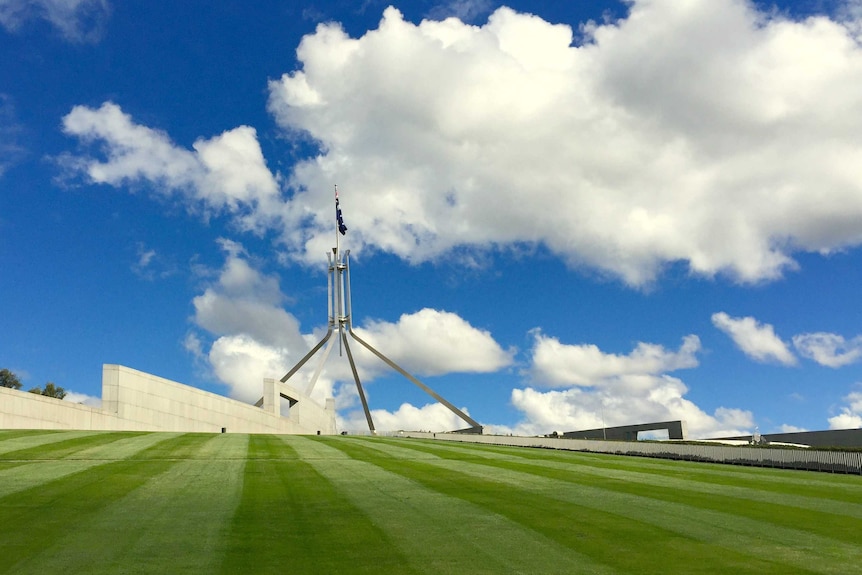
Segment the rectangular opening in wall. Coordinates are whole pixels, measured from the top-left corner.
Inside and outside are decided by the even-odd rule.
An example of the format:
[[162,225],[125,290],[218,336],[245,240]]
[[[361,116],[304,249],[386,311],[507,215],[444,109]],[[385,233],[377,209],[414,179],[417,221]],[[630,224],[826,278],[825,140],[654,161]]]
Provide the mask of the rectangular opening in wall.
[[650,440],[656,440],[660,441],[669,439],[669,429],[659,429],[657,430],[651,430],[638,432],[637,437],[637,441]]

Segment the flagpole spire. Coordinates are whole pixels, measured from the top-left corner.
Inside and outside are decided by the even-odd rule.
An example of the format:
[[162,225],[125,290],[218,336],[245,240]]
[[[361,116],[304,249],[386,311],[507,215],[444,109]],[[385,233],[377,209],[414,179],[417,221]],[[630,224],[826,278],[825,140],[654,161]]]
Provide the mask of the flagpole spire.
[[339,237],[339,221],[341,218],[339,203],[338,190],[337,184],[334,185],[335,197],[335,208],[336,212],[335,233],[336,242],[335,247],[335,259],[338,260],[340,238]]

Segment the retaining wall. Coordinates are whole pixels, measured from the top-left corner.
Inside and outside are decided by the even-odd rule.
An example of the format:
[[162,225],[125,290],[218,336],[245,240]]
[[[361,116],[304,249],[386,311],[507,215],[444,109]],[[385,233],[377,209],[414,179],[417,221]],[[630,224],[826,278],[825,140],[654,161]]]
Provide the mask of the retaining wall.
[[398,436],[450,441],[510,446],[531,447],[672,459],[742,465],[839,473],[862,474],[862,452],[835,451],[698,444],[682,444],[667,442],[634,442],[532,437],[482,435],[467,435],[447,433],[399,432]]
[[284,417],[280,415],[278,396],[265,409],[119,365],[104,365],[102,382],[102,408],[97,408],[11,389],[0,388],[0,429],[52,429],[203,432],[221,432],[292,434],[336,434],[334,401],[328,400],[326,406],[321,406],[302,393],[283,384],[264,386],[274,394],[283,393],[290,396],[292,405],[289,415]]

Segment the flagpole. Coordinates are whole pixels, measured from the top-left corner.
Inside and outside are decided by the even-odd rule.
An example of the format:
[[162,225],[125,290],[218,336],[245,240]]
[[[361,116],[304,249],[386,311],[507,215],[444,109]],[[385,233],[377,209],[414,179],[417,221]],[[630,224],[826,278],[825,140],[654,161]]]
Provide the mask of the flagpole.
[[335,208],[336,212],[335,231],[336,242],[335,253],[336,264],[340,258],[338,258],[339,252],[339,235],[338,214],[339,206],[338,197],[338,193],[337,184],[334,185],[335,193]]
[[295,366],[280,381],[284,383],[327,343],[323,358],[313,376],[308,389],[310,393],[335,342],[328,341],[334,330],[338,330],[339,348],[339,356],[343,347],[346,351],[357,390],[369,428],[372,434],[376,433],[369,406],[348,341],[351,338],[401,374],[470,425],[470,427],[456,432],[464,432],[481,434],[483,430],[481,425],[398,365],[359,337],[352,329],[352,308],[349,263],[350,250],[346,250],[344,258],[340,254],[340,235],[346,235],[347,227],[344,223],[338,195],[337,185],[335,185],[335,224],[336,243],[329,263],[328,276],[328,293],[330,312],[328,331],[322,340]]
[[[335,294],[336,320],[339,336],[343,336],[343,331],[342,318],[343,314],[342,309],[342,296],[343,282],[342,278],[340,250],[339,225],[339,212],[340,208],[339,203],[337,184],[334,185],[335,197],[335,235],[336,241],[334,253],[334,264],[336,284],[335,287]],[[342,343],[343,337],[339,337],[339,356],[342,356]]]

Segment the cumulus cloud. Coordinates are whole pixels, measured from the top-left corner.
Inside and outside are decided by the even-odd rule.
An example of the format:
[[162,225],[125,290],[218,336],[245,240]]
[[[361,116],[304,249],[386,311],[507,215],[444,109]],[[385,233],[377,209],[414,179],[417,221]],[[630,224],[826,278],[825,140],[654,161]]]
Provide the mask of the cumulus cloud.
[[12,32],[19,30],[24,23],[36,19],[44,19],[57,29],[66,40],[73,42],[97,42],[101,37],[107,20],[110,14],[110,3],[106,0],[0,0],[0,25]]
[[828,367],[837,368],[854,363],[862,357],[862,336],[858,336],[848,341],[842,336],[836,334],[821,332],[796,335],[792,339],[794,346],[800,355]]
[[241,126],[209,139],[197,139],[191,151],[177,146],[166,133],[137,124],[114,103],[107,102],[97,109],[77,105],[63,119],[63,131],[88,143],[99,144],[105,158],[67,155],[63,160],[66,166],[75,172],[83,173],[92,183],[122,186],[143,182],[152,184],[157,193],[178,197],[187,204],[190,210],[205,217],[224,214],[230,217],[241,230],[260,233],[275,224],[284,208],[276,176],[267,168],[254,128]]
[[[531,387],[512,390],[511,403],[524,414],[524,419],[508,431],[517,435],[537,435],[557,431],[561,432],[678,419],[686,421],[690,438],[703,438],[743,434],[754,425],[752,412],[738,409],[718,408],[711,416],[683,396],[689,390],[681,380],[666,376],[641,377],[642,392],[636,393],[610,386],[600,391],[591,391],[576,387],[563,390],[541,391]],[[500,427],[497,432],[506,431]]]
[[[571,23],[554,23],[502,7],[482,25],[467,24],[456,18],[408,23],[396,8],[387,8],[377,29],[351,39],[337,23],[320,24],[297,48],[298,68],[269,83],[269,110],[288,135],[318,144],[320,154],[294,165],[283,183],[266,168],[253,128],[243,126],[195,143],[193,151],[176,147],[165,133],[136,124],[111,102],[96,110],[78,106],[63,120],[66,133],[101,143],[107,159],[77,158],[73,164],[93,181],[118,186],[139,181],[155,182],[206,213],[226,214],[247,230],[278,229],[289,255],[316,263],[331,237],[329,193],[334,183],[343,184],[342,201],[349,210],[354,251],[381,250],[411,261],[432,260],[453,252],[543,244],[572,266],[590,266],[637,286],[653,282],[668,263],[682,262],[699,275],[725,273],[745,283],[774,279],[795,266],[794,252],[829,252],[862,243],[862,154],[856,137],[862,128],[862,48],[853,33],[855,20],[818,17],[797,21],[775,12],[762,12],[746,0],[711,1],[635,0],[624,19],[579,25],[577,41]],[[481,2],[454,3],[447,10],[468,17]],[[291,192],[282,200],[278,193],[279,182]]]
[[570,345],[536,331],[530,373],[534,384],[562,389],[543,391],[534,387],[512,390],[511,403],[524,414],[524,420],[511,429],[495,428],[496,432],[508,431],[521,435],[545,434],[551,431],[565,431],[678,419],[686,420],[691,437],[702,437],[739,434],[754,425],[752,414],[747,411],[719,407],[711,416],[683,396],[689,391],[680,379],[670,376],[667,372],[696,367],[698,363],[696,355],[700,348],[700,339],[693,335],[686,336],[678,350],[673,351],[656,344],[640,343],[627,355],[606,353],[593,345]]
[[728,335],[742,352],[759,362],[775,362],[789,366],[797,364],[797,360],[786,344],[775,334],[773,326],[768,324],[762,324],[752,317],[734,318],[723,312],[719,312],[712,315],[712,322],[714,326]]
[[[321,24],[297,49],[299,68],[270,83],[269,108],[286,131],[317,140],[322,153],[294,168],[291,183],[308,212],[325,214],[318,193],[336,179],[349,184],[344,196],[357,198],[351,210],[355,241],[416,261],[436,258],[458,246],[481,247],[541,242],[573,265],[588,264],[637,285],[652,281],[668,262],[685,262],[694,273],[710,276],[723,271],[742,281],[772,280],[794,266],[793,251],[829,252],[862,241],[859,132],[862,127],[862,51],[847,22],[819,16],[796,22],[774,12],[761,12],[749,1],[632,1],[628,16],[611,23],[583,25],[577,45],[571,27],[501,7],[480,27],[456,20],[407,22],[394,7],[386,10],[378,28],[353,39],[336,23]],[[321,215],[297,232],[290,247],[300,256],[319,253],[319,235],[329,233],[330,223]]]
[[212,370],[219,380],[230,385],[231,396],[249,403],[255,403],[262,395],[262,383],[264,378],[280,378],[289,368],[287,350],[262,343],[245,334],[220,336],[211,346],[208,357]]
[[412,314],[403,314],[396,323],[374,320],[365,322],[364,327],[354,329],[361,338],[408,370],[418,374],[428,376],[454,372],[481,373],[495,372],[511,364],[513,360],[514,350],[503,350],[488,331],[477,329],[454,313],[426,308]]
[[700,339],[695,335],[686,336],[679,350],[675,352],[666,350],[663,346],[640,342],[630,354],[624,356],[604,353],[597,346],[589,344],[579,345],[562,344],[558,339],[544,335],[539,331],[534,331],[535,341],[531,373],[532,379],[541,385],[556,387],[565,387],[574,385],[587,386],[599,385],[615,379],[620,380],[629,376],[652,375],[698,366],[696,354],[700,349]]
[[284,296],[275,277],[264,274],[250,263],[248,255],[240,244],[229,240],[221,240],[221,245],[226,255],[224,264],[215,281],[193,300],[195,325],[215,338],[208,350],[200,335],[193,333],[188,334],[185,341],[186,348],[199,359],[204,358],[217,378],[229,386],[231,396],[244,401],[253,402],[260,398],[263,378],[280,378],[307,350],[309,346],[295,317],[283,309]]
[[[386,431],[408,430],[435,431],[450,431],[466,427],[465,422],[443,405],[438,403],[427,404],[421,407],[417,407],[405,402],[394,412],[383,410],[370,410],[376,429]],[[342,430],[367,431],[368,427],[363,410],[357,410],[348,413],[345,417],[339,417],[338,426]],[[469,410],[462,407],[462,411],[469,414]]]
[[830,429],[845,429],[862,428],[862,392],[852,392],[843,399],[848,404],[843,406],[839,414],[828,419]]
[[194,298],[195,323],[209,332],[218,335],[228,335],[245,334],[260,342],[280,347],[302,346],[304,340],[300,334],[298,321],[281,307],[285,299],[277,278],[263,274],[250,263],[241,245],[228,240],[222,240],[221,244],[227,255],[225,262],[214,285],[207,287],[204,293]]

